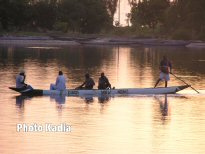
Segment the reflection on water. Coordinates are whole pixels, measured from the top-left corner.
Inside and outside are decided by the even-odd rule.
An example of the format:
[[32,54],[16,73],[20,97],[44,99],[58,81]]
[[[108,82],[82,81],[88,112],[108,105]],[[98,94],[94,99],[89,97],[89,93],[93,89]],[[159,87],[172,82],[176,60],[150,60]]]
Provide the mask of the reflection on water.
[[[111,96],[107,95],[108,96],[105,95],[103,96],[99,96],[97,97],[98,101],[98,103],[103,103],[101,104],[109,102],[111,98]],[[84,103],[91,103],[95,101],[93,97],[94,96],[85,96],[81,98],[86,102]]]
[[106,103],[110,101],[111,97],[109,96],[99,96],[98,98],[98,102],[101,103]]
[[[0,66],[2,70],[2,74],[8,78],[10,82],[5,84],[14,84],[14,78],[20,67],[24,67],[27,74],[27,82],[37,88],[44,88],[48,89],[49,85],[54,80],[59,69],[63,70],[64,74],[68,79],[68,88],[76,88],[84,79],[84,73],[89,72],[97,83],[100,74],[103,70],[109,78],[112,85],[117,88],[132,87],[152,87],[158,78],[159,72],[158,67],[160,60],[163,55],[167,55],[171,60],[173,64],[173,73],[182,78],[188,83],[193,85],[199,89],[203,89],[203,85],[200,84],[199,80],[204,83],[204,76],[205,72],[203,63],[196,60],[205,59],[205,55],[203,50],[189,51],[189,49],[183,48],[144,48],[136,47],[138,48],[120,47],[99,47],[74,46],[55,50],[17,48],[2,48],[0,51],[0,59],[1,61]],[[172,77],[169,85],[183,84],[182,82]],[[0,80],[5,79],[1,75]]]
[[31,100],[33,98],[29,96],[18,95],[20,96],[15,96],[16,100],[16,106],[20,108],[23,108],[24,107],[24,103],[28,100]]
[[56,105],[57,108],[59,112],[61,112],[63,108],[64,103],[65,105],[66,100],[66,96],[64,95],[51,95],[50,98],[51,103],[53,101],[55,101]]
[[84,98],[84,99],[86,103],[90,103],[94,102],[94,100],[92,96],[88,97],[90,96]]
[[24,103],[25,97],[23,96],[16,96],[16,106],[18,106],[20,108],[24,107]]
[[65,104],[66,98],[66,96],[64,95],[52,95],[51,94],[50,99],[52,102],[53,100],[58,104]]
[[156,98],[160,105],[161,112],[163,116],[168,116],[168,103],[167,94],[165,94],[164,97],[164,99],[162,100],[156,96],[155,98]]
[[[182,48],[149,47],[145,48],[141,47],[137,47],[93,46],[71,46],[57,49],[1,47],[0,50],[0,118],[0,153],[75,153],[92,154],[96,153],[100,154],[109,153],[155,153],[159,154],[182,153],[190,154],[195,153],[204,153],[205,149],[205,94],[204,90],[205,82],[205,63],[201,60],[205,59],[205,51]],[[113,97],[76,97],[54,96],[31,97],[20,96],[16,93],[6,88],[15,84],[15,77],[20,67],[24,67],[27,75],[27,83],[31,84],[34,88],[45,89],[49,89],[49,85],[56,79],[59,69],[63,71],[68,81],[67,88],[74,88],[81,84],[84,79],[84,73],[89,72],[97,83],[101,71],[105,72],[113,86],[117,88],[132,87],[153,87],[159,74],[158,67],[160,59],[163,55],[167,55],[172,61],[174,69],[173,73],[182,78],[202,93],[198,95],[191,89],[183,91],[179,94],[173,95],[145,96]],[[50,133],[46,132],[26,133],[16,133],[16,123],[39,124],[51,123],[57,125],[64,123],[71,125],[71,132],[67,133]],[[168,85],[182,85],[181,81],[177,80],[172,77]]]

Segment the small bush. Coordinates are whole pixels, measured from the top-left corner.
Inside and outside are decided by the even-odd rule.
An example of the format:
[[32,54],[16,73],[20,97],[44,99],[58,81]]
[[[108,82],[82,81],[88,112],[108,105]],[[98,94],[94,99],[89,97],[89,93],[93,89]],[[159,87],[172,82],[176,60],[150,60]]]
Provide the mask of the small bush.
[[181,39],[184,40],[188,40],[192,39],[192,35],[190,31],[189,30],[180,28],[181,29],[177,29],[173,34],[171,38],[174,39],[179,39],[177,40]]
[[54,30],[58,31],[67,32],[68,30],[68,23],[64,22],[59,22],[55,23],[53,27],[54,29]]
[[199,34],[198,39],[201,40],[205,41],[205,33],[203,32]]
[[3,28],[1,24],[0,25],[0,32],[4,31],[3,30]]

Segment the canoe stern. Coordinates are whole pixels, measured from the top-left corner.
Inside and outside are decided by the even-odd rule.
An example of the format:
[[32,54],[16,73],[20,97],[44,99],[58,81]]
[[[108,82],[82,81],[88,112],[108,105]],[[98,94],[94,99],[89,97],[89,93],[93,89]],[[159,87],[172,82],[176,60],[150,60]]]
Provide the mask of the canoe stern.
[[189,87],[191,87],[191,85],[182,85],[184,86],[179,86],[176,88],[176,92],[183,90]]

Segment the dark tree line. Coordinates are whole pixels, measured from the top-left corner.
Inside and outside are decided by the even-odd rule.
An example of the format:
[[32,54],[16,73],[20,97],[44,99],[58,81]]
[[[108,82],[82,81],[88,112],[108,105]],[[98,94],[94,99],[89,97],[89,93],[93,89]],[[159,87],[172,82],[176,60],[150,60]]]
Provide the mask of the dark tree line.
[[140,0],[138,3],[134,0],[132,2],[131,21],[133,25],[133,27],[140,27],[140,28],[144,27],[149,28],[154,30],[158,29],[160,30],[162,34],[164,34],[168,36],[172,36],[176,38],[187,39],[205,39],[205,0],[177,0],[173,1],[165,0]]
[[115,11],[113,8],[115,7],[115,3],[109,3],[109,0],[37,0],[0,0],[0,29],[5,30],[17,29],[18,30],[26,29],[31,30],[39,29],[39,28],[47,30],[61,30],[65,32],[70,31],[75,31],[85,33],[94,33],[98,32],[103,29],[108,28],[112,26],[113,15]]
[[[110,29],[113,25],[113,18],[116,11],[119,0],[0,0],[0,30],[8,31],[13,30],[29,30],[34,31],[39,29],[48,30],[58,30],[66,32],[71,31],[85,33],[97,33],[104,29]],[[131,19],[132,27],[138,29],[138,31],[143,31],[143,29],[149,29],[154,32],[158,32],[160,35],[182,39],[205,39],[205,0],[131,0],[128,1],[132,8],[128,17]]]

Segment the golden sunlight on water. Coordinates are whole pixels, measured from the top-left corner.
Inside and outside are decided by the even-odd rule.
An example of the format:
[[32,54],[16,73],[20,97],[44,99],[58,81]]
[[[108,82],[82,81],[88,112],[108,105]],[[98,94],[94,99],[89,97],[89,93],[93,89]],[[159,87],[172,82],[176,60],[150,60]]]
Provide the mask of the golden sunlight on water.
[[129,62],[130,56],[130,48],[123,48],[123,51],[118,51],[117,56],[117,71],[118,69],[117,75],[117,79],[118,77],[117,83],[120,83],[120,85],[116,87],[121,87],[121,88],[132,85],[132,80],[127,80],[128,76],[128,74],[131,74],[130,69],[128,69],[130,66],[130,60]]
[[[27,99],[19,107],[12,99],[7,110],[0,114],[1,115],[10,115],[9,118],[4,118],[7,122],[0,120],[5,124],[1,126],[1,150],[4,149],[1,153],[7,152],[13,153],[14,149],[11,147],[15,145],[15,153],[37,153],[40,148],[42,153],[182,153],[200,153],[205,150],[204,145],[205,126],[202,122],[199,128],[199,123],[205,120],[203,111],[205,108],[204,104],[200,104],[194,101],[199,101],[199,98],[185,98],[168,96],[167,100],[168,106],[166,104],[164,96],[157,96],[158,98],[152,97],[112,98],[111,101],[101,104],[95,97],[92,103],[85,103],[83,99],[79,98],[67,98],[65,104],[58,104],[51,102],[49,97]],[[17,133],[15,123],[25,123],[29,124],[36,123],[40,124],[51,123],[55,124],[64,123],[71,125],[71,132],[67,133],[30,132],[24,133]]]
[[[184,153],[189,154],[205,152],[205,93],[204,89],[205,77],[204,63],[198,60],[205,59],[205,55],[203,50],[196,50],[190,51],[180,48],[167,48],[117,47],[88,47],[77,46],[75,47],[67,47],[59,49],[13,48],[0,48],[0,65],[1,69],[0,76],[0,139],[0,153],[15,153],[19,154],[34,153],[71,153],[94,154],[117,153],[121,154],[144,153],[168,154],[173,153]],[[109,78],[112,85],[118,88],[137,87],[152,87],[159,75],[158,68],[159,62],[164,53],[172,60],[174,68],[173,72],[201,92],[202,93],[198,94],[190,88],[177,94],[163,95],[144,95],[113,97],[108,98],[94,97],[76,97],[50,96],[34,97],[18,96],[18,94],[7,88],[15,84],[15,76],[18,72],[21,66],[25,69],[27,76],[26,81],[34,87],[41,89],[48,89],[50,84],[54,82],[60,68],[64,73],[67,79],[67,87],[74,88],[83,82],[85,72],[90,72],[96,83],[96,88],[100,72],[104,71]],[[35,124],[44,126],[47,123],[58,125],[64,123],[72,127],[70,132],[17,132],[17,124],[24,124],[30,125]],[[182,85],[183,83],[172,76],[169,85]]]

